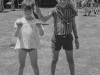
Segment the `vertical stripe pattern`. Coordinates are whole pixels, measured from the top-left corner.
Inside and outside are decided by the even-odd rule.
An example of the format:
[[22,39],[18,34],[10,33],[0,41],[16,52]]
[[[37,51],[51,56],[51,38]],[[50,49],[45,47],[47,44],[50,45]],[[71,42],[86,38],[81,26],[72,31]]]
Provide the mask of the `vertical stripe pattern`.
[[[67,34],[70,34],[72,32],[72,25],[74,24],[72,23],[73,22],[72,19],[74,17],[77,15],[76,11],[74,10],[74,8],[72,8],[68,5],[66,6],[66,8],[63,9],[61,8],[59,10],[61,14],[64,14],[62,15],[64,17],[64,19],[61,16],[60,17],[56,10],[56,12],[55,11],[53,15],[54,16],[54,33],[55,35],[67,35]],[[68,24],[66,21],[68,21],[70,23]],[[64,15],[64,16],[63,15]]]

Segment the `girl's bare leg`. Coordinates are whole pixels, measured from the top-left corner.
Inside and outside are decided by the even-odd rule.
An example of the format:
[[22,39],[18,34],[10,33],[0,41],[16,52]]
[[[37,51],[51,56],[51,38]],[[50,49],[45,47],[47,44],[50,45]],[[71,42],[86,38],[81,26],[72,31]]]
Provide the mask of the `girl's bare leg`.
[[31,62],[32,67],[35,74],[35,75],[39,75],[39,70],[37,62],[37,50],[32,50],[34,51],[29,52],[29,54]]
[[19,49],[18,57],[19,59],[19,64],[20,64],[19,68],[18,75],[22,75],[23,74],[23,70],[25,66],[25,61],[27,53],[28,52],[26,52],[23,50]]

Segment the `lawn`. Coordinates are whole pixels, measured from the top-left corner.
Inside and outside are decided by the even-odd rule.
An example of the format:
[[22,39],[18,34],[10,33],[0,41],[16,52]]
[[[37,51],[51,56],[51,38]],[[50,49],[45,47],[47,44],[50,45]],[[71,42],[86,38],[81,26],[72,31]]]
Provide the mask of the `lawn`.
[[[80,10],[77,17],[76,18],[76,22],[79,38],[80,45],[80,49],[76,50],[74,45],[74,51],[75,69],[76,75],[100,75],[100,40],[100,15],[94,16],[93,12],[91,15],[92,16],[87,17],[81,16],[84,14],[83,11],[84,10]],[[0,14],[0,75],[17,75],[18,71],[18,65],[19,67],[18,58],[18,51],[11,48],[10,45],[14,44],[16,42],[16,38],[14,36],[14,23],[17,18],[21,18],[23,15],[22,10],[21,12],[18,8],[16,11],[5,10],[5,12],[1,13]],[[51,18],[47,23],[50,25],[48,26],[44,26],[45,31],[45,35],[42,37],[40,37],[42,46],[41,50],[38,50],[38,62],[40,73],[40,75],[51,75],[50,71],[50,67],[52,58],[52,50],[50,49],[51,43],[51,39],[53,32],[53,18]],[[65,54],[63,48],[60,52],[59,60],[57,66],[56,70],[56,74],[54,75],[70,75],[70,72],[68,67],[68,63],[67,63]],[[26,65],[24,71],[24,75],[33,75],[34,73],[30,64],[30,59],[28,55],[27,56],[26,61]],[[41,8],[42,12],[44,15],[50,11],[52,9],[48,8]]]

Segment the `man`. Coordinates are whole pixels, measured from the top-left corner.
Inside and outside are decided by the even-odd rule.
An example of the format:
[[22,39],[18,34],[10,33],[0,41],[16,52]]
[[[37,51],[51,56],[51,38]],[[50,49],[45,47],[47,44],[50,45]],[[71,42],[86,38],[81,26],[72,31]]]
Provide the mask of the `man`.
[[44,16],[41,13],[40,9],[38,8],[36,8],[35,12],[38,16],[41,21],[45,22],[48,21],[52,16],[54,19],[54,31],[52,39],[51,43],[52,41],[51,47],[53,54],[52,62],[51,67],[51,75],[54,75],[55,73],[56,65],[58,61],[59,53],[62,47],[65,50],[66,56],[68,63],[71,75],[75,75],[75,68],[73,54],[73,39],[72,32],[74,33],[74,37],[75,41],[76,49],[79,49],[79,45],[77,31],[75,20],[75,16],[77,16],[77,12],[76,11],[72,5],[73,4],[70,4],[69,0],[56,0],[58,3],[53,11],[49,12],[48,15]]
[[97,12],[96,13],[97,6],[97,0],[91,0],[90,5],[90,11],[88,13],[88,17],[90,15],[92,11],[93,11],[96,16]]
[[82,6],[84,9],[84,15],[82,16],[87,16],[89,11],[90,4],[90,0],[83,0],[82,2]]

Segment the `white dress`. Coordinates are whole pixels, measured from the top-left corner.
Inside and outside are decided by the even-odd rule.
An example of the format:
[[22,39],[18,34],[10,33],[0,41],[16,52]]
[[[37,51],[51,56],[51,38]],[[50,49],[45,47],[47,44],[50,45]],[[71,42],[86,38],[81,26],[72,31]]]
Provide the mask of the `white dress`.
[[35,23],[36,23],[37,19],[35,19],[29,22],[32,22],[30,23],[28,22],[24,16],[23,18],[19,19],[18,18],[16,22],[15,23],[15,27],[14,25],[15,29],[17,27],[16,23],[18,22],[22,22],[23,24],[23,25],[20,32],[19,37],[17,37],[17,41],[16,44],[15,49],[26,48],[24,49],[29,49],[34,48],[39,49],[40,47],[40,42],[38,30]]

